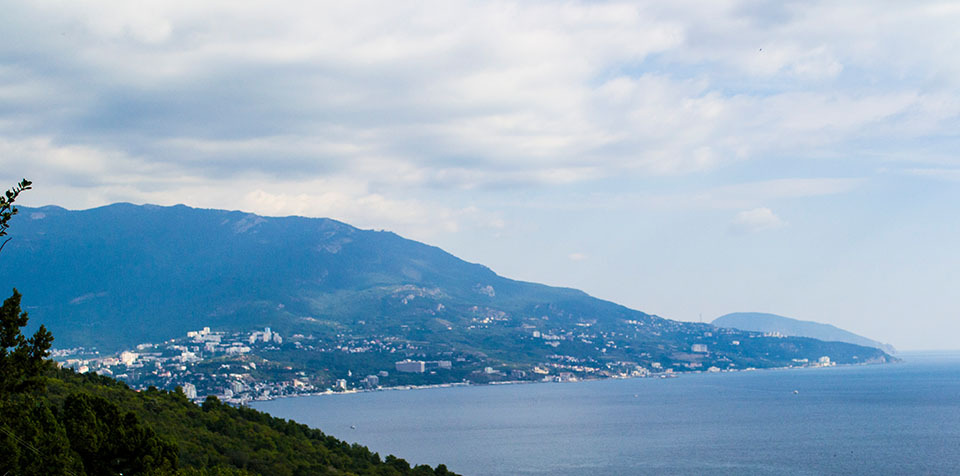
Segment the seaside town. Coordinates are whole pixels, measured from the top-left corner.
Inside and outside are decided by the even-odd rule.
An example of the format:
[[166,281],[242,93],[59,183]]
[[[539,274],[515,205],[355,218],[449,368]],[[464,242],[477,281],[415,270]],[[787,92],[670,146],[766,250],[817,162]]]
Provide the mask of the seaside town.
[[428,361],[407,359],[395,362],[393,367],[362,376],[348,370],[342,378],[328,378],[329,368],[319,373],[271,361],[263,356],[286,351],[340,352],[350,354],[369,352],[375,346],[392,353],[403,347],[376,340],[364,342],[349,341],[327,347],[304,344],[314,338],[296,334],[286,344],[283,336],[267,327],[262,330],[243,333],[216,332],[205,326],[202,330],[188,332],[186,337],[173,339],[159,344],[145,343],[116,354],[101,356],[98,351],[81,348],[54,350],[51,354],[61,367],[71,368],[81,373],[93,372],[122,380],[135,389],[180,387],[188,399],[199,401],[209,394],[229,403],[237,404],[289,395],[366,390],[381,388],[381,379],[391,376],[391,372],[408,373],[429,373],[454,367],[451,360]]
[[[168,389],[180,388],[187,398],[198,402],[212,394],[225,402],[242,405],[252,401],[295,395],[365,391],[396,387],[435,386],[531,381],[564,382],[598,378],[673,377],[681,372],[754,370],[750,368],[720,367],[727,359],[721,355],[707,359],[710,349],[707,344],[697,343],[690,346],[686,361],[637,363],[631,361],[609,360],[602,362],[592,358],[549,353],[546,361],[521,367],[492,363],[481,355],[439,351],[436,360],[427,360],[428,354],[408,340],[392,337],[362,339],[342,335],[333,340],[295,334],[285,337],[268,327],[261,330],[230,333],[203,328],[161,343],[144,343],[114,354],[102,355],[95,349],[76,348],[53,350],[52,355],[59,365],[83,373],[91,372],[116,378],[139,390],[154,387]],[[555,350],[564,340],[590,344],[598,336],[584,333],[547,333],[534,330],[527,337]],[[793,359],[793,366],[823,367],[835,365],[827,355],[815,360]],[[601,354],[617,349],[618,343],[605,336]],[[775,332],[756,336],[776,338],[783,337]],[[698,357],[713,364],[705,367]],[[739,346],[740,342],[734,339],[728,345]],[[703,337],[712,338],[714,333],[706,332]]]

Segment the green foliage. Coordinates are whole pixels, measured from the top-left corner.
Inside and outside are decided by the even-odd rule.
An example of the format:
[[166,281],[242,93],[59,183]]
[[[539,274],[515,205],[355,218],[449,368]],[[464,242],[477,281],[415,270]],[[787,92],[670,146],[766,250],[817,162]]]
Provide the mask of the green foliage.
[[[413,467],[402,459],[388,455],[385,461],[365,447],[344,442],[305,425],[277,418],[249,408],[229,406],[211,395],[200,405],[195,405],[177,391],[164,391],[153,388],[140,392],[133,391],[123,383],[103,376],[75,373],[71,370],[59,369],[51,371],[45,399],[51,406],[62,408],[62,418],[74,452],[82,462],[87,474],[117,474],[114,466],[105,466],[115,454],[135,454],[139,460],[129,459],[124,461],[151,461],[140,466],[128,465],[122,474],[213,476],[268,475],[288,476],[311,475],[453,475],[442,465],[434,469],[424,465]],[[133,440],[117,449],[108,440]],[[176,459],[170,459],[163,450],[177,447]]]
[[0,398],[15,391],[23,391],[41,388],[40,375],[51,364],[45,360],[54,339],[42,324],[31,338],[26,338],[20,330],[28,323],[28,314],[20,310],[21,295],[15,288],[11,297],[6,299],[0,309]]
[[[22,178],[21,182],[5,192],[0,198],[0,237],[7,235],[7,231],[9,227],[9,222],[13,216],[17,214],[18,210],[13,204],[19,194],[25,190],[31,189],[32,182]],[[10,239],[9,238],[0,245],[0,251]]]
[[67,398],[64,404],[64,415],[62,420],[74,451],[79,454],[86,472],[90,474],[112,475],[121,474],[140,474],[149,469],[172,469],[177,467],[177,450],[173,445],[157,437],[153,430],[141,424],[138,417],[133,412],[121,412],[117,406],[103,398],[82,393],[76,393]]
[[64,475],[83,473],[80,462],[73,453],[65,430],[57,417],[56,408],[51,406],[45,399],[37,400],[30,396],[16,395],[0,401],[0,454],[8,456],[0,459],[0,471],[12,474],[31,474]]

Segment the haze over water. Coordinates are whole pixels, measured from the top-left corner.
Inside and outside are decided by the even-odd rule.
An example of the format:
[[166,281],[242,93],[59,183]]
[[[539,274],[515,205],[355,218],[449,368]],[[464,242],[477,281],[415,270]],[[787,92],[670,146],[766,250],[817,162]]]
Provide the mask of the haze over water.
[[801,475],[828,474],[956,474],[960,467],[960,353],[905,354],[903,364],[688,375],[675,379],[608,380],[573,383],[467,387],[281,399],[252,405],[276,416],[294,419],[346,440],[366,445],[383,456],[396,453],[414,464],[447,464],[450,469],[467,475],[692,474]]

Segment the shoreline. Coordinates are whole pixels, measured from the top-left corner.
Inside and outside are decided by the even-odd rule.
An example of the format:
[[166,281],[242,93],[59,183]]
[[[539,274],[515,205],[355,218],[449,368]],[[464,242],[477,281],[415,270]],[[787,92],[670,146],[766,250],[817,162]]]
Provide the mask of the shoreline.
[[261,402],[300,397],[345,395],[391,391],[425,390],[430,389],[462,387],[477,387],[501,385],[519,385],[556,383],[561,384],[594,381],[646,379],[653,379],[657,380],[678,378],[684,375],[735,373],[761,371],[815,369],[842,368],[861,366],[900,364],[904,362],[901,358],[888,362],[869,362],[842,364],[837,364],[829,366],[794,366],[722,370],[718,372],[711,372],[703,370],[697,370],[667,373],[659,373],[646,376],[585,378],[561,382],[537,380],[521,380],[501,381],[485,383],[456,382],[440,384],[420,385],[406,385],[386,387],[380,387],[373,389],[353,389],[337,392],[330,390],[319,392],[314,392],[272,396],[255,398],[241,404],[243,407],[255,402]]

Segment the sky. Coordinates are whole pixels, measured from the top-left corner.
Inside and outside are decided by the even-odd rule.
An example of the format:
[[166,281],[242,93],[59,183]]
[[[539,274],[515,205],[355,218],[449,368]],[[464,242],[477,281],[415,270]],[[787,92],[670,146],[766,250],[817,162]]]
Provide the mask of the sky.
[[20,202],[83,209],[120,202],[235,209],[273,216],[331,217],[362,228],[385,229],[432,244],[512,278],[578,288],[595,296],[668,318],[706,322],[731,311],[761,311],[832,324],[905,349],[960,349],[960,37],[960,4],[950,1],[573,1],[264,2],[198,1],[40,1],[4,1],[0,25],[0,180],[10,185],[24,176],[36,183]]

